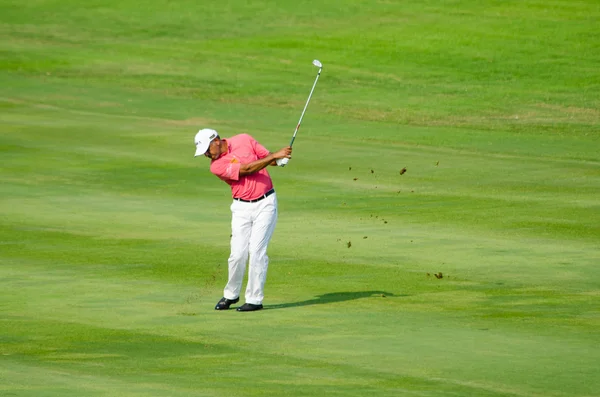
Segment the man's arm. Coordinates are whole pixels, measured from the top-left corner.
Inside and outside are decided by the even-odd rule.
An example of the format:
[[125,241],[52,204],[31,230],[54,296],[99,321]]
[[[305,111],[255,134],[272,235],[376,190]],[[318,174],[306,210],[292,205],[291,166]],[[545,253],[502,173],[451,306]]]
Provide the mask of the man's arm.
[[247,164],[240,164],[239,176],[246,176],[254,173],[263,169],[271,164],[276,162],[277,159],[286,158],[291,158],[292,148],[288,146],[283,148],[276,152],[270,154],[263,158]]

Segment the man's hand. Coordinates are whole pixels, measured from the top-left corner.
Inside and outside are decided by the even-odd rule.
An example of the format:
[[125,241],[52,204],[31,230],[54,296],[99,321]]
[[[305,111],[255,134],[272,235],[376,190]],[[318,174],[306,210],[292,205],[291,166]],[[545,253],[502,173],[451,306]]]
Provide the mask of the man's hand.
[[276,159],[291,158],[292,151],[292,147],[288,146],[281,149],[274,153],[273,152],[273,157]]
[[282,167],[286,165],[291,158],[292,148],[291,146],[287,146],[272,154],[273,156],[276,160],[276,165]]

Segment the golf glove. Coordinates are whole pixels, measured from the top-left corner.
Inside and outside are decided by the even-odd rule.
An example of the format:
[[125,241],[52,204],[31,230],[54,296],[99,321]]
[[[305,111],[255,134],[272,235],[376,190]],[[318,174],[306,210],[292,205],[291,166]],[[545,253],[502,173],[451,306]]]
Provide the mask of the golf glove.
[[289,159],[290,158],[281,158],[283,159],[278,159],[276,160],[276,164],[281,167],[283,167],[288,163]]

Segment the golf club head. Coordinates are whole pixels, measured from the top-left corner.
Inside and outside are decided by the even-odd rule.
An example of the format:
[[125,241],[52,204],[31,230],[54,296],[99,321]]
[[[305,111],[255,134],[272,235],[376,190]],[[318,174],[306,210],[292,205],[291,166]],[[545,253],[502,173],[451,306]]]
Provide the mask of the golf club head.
[[312,62],[314,66],[316,66],[320,68],[322,68],[322,63],[318,60],[314,59],[316,60],[312,60],[314,61]]

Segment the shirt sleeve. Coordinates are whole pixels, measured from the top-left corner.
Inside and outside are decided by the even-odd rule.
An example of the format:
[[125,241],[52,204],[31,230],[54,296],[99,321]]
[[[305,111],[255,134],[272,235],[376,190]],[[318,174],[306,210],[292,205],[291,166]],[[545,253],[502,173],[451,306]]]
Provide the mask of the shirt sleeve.
[[239,181],[240,169],[241,164],[239,162],[219,161],[213,161],[210,167],[210,171],[215,175],[221,179],[225,181]]
[[270,153],[270,151],[268,150],[262,145],[257,141],[254,138],[250,137],[251,138],[252,146],[259,160],[260,159],[267,157]]

